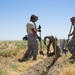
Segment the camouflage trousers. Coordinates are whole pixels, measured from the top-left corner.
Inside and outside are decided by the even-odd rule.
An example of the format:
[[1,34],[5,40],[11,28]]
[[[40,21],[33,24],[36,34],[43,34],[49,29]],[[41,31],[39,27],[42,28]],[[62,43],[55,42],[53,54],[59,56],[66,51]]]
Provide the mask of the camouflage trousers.
[[72,55],[73,56],[75,57],[75,34],[70,41],[67,46],[68,46],[68,49]]
[[28,34],[28,48],[26,52],[28,55],[32,54],[32,56],[36,56],[38,53],[38,44],[36,38],[33,34]]

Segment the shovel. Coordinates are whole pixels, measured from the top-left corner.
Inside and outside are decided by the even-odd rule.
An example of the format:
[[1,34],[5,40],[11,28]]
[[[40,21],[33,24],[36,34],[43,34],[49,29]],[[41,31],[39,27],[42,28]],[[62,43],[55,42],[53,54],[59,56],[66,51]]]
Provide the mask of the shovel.
[[[44,57],[44,54],[42,50],[42,40],[40,39],[40,52],[39,50],[40,55],[43,55]],[[40,29],[39,33],[40,37],[41,38],[41,26],[39,24],[39,31]]]

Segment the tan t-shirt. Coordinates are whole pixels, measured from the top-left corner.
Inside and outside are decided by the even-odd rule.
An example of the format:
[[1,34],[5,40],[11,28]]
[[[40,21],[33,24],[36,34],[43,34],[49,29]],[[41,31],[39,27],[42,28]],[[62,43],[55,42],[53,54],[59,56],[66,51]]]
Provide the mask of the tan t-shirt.
[[31,22],[28,22],[26,26],[27,30],[28,35],[29,34],[33,34],[32,28],[35,28],[35,24],[34,23],[30,21]]

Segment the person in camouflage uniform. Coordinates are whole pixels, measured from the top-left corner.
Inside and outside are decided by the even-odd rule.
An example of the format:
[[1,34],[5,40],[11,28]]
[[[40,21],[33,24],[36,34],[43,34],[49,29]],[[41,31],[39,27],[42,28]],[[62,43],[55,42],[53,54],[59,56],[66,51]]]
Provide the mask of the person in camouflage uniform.
[[[51,35],[52,36],[45,36],[44,39],[44,43],[47,47],[47,56],[51,56],[55,55],[56,59],[57,58],[61,56],[60,52],[61,54],[61,50],[57,44],[57,38]],[[51,52],[50,50],[50,47],[52,43],[53,49],[55,51]],[[49,39],[49,42],[47,46],[46,44],[46,40]]]
[[27,23],[26,28],[28,35],[28,48],[22,59],[23,61],[28,60],[31,55],[33,56],[33,60],[37,60],[38,48],[37,37],[38,35],[37,34],[38,28],[37,28],[35,23],[38,19],[39,18],[35,15],[31,15],[30,20],[31,21]]
[[[48,56],[51,52],[50,53],[50,48],[51,44],[52,44],[54,51],[52,54],[54,55],[55,53],[55,40],[54,36],[45,36],[44,39],[44,43],[47,47],[47,54]],[[46,40],[49,39],[49,42],[47,46],[46,44]]]
[[73,36],[69,42],[67,46],[68,48],[68,49],[72,55],[69,59],[75,59],[75,17],[73,17],[70,19],[73,27],[73,31],[69,34],[68,33],[68,37],[71,36]]

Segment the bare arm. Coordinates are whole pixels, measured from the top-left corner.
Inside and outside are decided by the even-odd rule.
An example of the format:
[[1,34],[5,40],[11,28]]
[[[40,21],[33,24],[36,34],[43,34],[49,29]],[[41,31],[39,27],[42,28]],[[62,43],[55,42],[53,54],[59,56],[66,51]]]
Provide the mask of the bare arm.
[[50,39],[50,36],[46,36],[45,38],[44,36],[44,43],[46,46],[46,39]]
[[32,29],[33,33],[36,37],[37,35],[37,29],[33,28]]
[[71,36],[75,34],[75,26],[71,34],[67,35],[70,36]]

